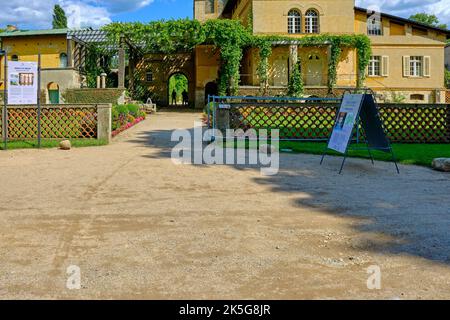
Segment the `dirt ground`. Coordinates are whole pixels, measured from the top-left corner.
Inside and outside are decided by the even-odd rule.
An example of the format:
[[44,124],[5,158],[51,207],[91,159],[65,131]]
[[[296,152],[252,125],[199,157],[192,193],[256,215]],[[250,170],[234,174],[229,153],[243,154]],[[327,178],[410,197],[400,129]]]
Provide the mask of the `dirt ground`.
[[[318,165],[320,156],[282,154],[280,174],[271,177],[262,176],[257,167],[176,165],[170,160],[172,128],[191,128],[200,114],[167,112],[155,115],[125,133],[108,146],[76,149],[70,151],[50,150],[21,150],[0,152],[0,298],[39,298],[210,299],[405,299],[450,298],[450,175],[415,166],[399,166],[403,174],[397,175],[391,163],[376,162],[375,166],[364,160],[349,159],[343,175],[337,175],[340,158],[328,158],[322,167]],[[66,289],[67,268],[73,264],[81,269],[81,290]],[[381,267],[381,290],[367,289],[367,268],[373,265]]]

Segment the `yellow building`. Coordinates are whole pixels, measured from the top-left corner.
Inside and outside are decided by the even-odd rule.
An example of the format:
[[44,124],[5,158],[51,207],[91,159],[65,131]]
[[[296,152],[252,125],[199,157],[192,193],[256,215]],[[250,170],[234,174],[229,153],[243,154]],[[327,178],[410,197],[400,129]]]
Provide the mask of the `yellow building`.
[[[2,49],[7,51],[8,61],[16,61],[37,62],[39,53],[41,56],[41,89],[42,95],[45,99],[44,103],[60,103],[61,99],[61,95],[66,89],[75,88],[80,88],[82,81],[79,71],[79,66],[74,58],[77,46],[74,40],[68,37],[68,29],[44,30],[32,30],[28,31],[22,30],[9,26],[7,31],[0,34]],[[0,59],[0,89],[3,90],[4,86],[4,58]]]
[[[296,38],[307,35],[324,33],[337,35],[352,34],[367,34],[371,40],[373,54],[370,60],[365,85],[377,92],[379,101],[403,100],[405,102],[445,102],[444,79],[444,51],[446,39],[450,37],[450,32],[442,29],[431,27],[406,19],[382,13],[375,13],[355,6],[355,0],[326,0],[304,1],[274,0],[194,0],[194,17],[202,22],[217,18],[241,20],[244,25],[251,23],[255,35],[278,35]],[[324,95],[327,91],[329,53],[325,47],[299,47],[292,44],[274,44],[273,51],[269,62],[270,66],[269,75],[270,92],[274,94],[286,92],[292,61],[300,61],[305,84],[306,92],[313,95]],[[208,84],[215,83],[219,67],[215,59],[211,59],[207,45],[196,48],[195,67],[196,106],[201,106],[205,101],[200,101],[208,89]],[[256,71],[259,61],[258,49],[246,49],[241,65],[241,82],[240,91],[242,95],[258,95],[259,81]],[[356,86],[357,74],[357,58],[355,50],[346,50],[338,66],[337,85],[336,90]]]

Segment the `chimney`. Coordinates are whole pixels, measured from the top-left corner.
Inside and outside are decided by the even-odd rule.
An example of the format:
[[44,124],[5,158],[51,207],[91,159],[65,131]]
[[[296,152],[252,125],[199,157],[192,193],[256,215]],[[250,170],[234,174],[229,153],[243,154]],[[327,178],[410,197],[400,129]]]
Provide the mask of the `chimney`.
[[7,25],[7,29],[5,29],[9,32],[16,31],[18,30],[17,26],[13,25]]

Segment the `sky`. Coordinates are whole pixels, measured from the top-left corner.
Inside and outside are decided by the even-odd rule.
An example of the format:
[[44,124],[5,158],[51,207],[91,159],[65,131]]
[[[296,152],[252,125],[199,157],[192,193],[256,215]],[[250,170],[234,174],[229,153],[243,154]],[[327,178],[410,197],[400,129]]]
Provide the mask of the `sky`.
[[[68,17],[69,27],[73,28],[88,27],[98,28],[112,21],[136,21],[147,22],[152,20],[193,17],[193,0],[0,0],[0,28],[10,24],[16,25],[21,29],[40,29],[51,28],[53,6],[60,3]],[[356,0],[356,5],[366,7],[377,4],[383,12],[407,18],[412,14],[420,12],[432,13],[438,16],[441,22],[450,25],[450,0]]]

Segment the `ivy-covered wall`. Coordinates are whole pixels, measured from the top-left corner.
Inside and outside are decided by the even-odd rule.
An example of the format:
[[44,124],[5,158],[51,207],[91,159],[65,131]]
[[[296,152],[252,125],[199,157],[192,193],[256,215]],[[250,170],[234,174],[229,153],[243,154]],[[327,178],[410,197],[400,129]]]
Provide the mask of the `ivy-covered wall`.
[[88,88],[84,89],[70,89],[63,93],[63,98],[65,103],[80,103],[84,104],[97,103],[108,103],[117,104],[125,92],[123,89],[116,89],[112,88],[102,89],[95,89]]

